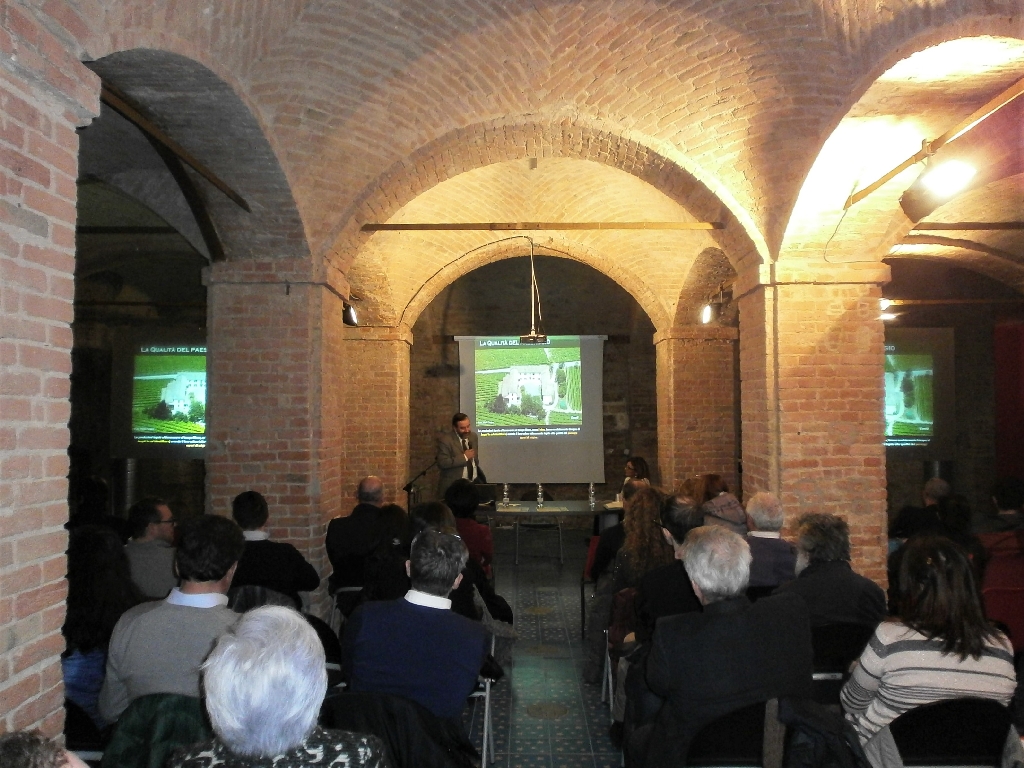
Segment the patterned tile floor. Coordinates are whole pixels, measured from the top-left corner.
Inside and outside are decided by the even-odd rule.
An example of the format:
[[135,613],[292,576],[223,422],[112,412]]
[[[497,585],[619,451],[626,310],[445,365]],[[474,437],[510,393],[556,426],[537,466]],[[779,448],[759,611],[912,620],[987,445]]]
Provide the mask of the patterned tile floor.
[[[589,530],[564,530],[565,565],[559,565],[557,532],[544,530],[521,532],[519,566],[514,565],[515,537],[513,529],[495,529],[496,590],[512,605],[519,638],[515,645],[513,664],[492,691],[493,724],[495,731],[495,768],[618,768],[621,757],[607,736],[610,723],[608,704],[600,702],[600,686],[584,684],[581,676],[583,656],[580,628],[579,580],[585,562]],[[478,749],[482,744],[482,702],[470,732]],[[470,726],[470,712],[465,719]]]

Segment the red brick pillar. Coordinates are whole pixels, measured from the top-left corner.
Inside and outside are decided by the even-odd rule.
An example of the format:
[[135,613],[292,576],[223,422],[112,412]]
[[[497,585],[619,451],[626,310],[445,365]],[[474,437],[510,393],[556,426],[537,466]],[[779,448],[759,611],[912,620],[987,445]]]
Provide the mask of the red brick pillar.
[[738,331],[734,328],[709,326],[680,326],[654,335],[657,359],[658,431],[658,455],[663,487],[675,490],[687,476],[697,473],[714,473],[723,475],[732,490],[737,490],[737,411],[735,377],[735,347]]
[[[338,459],[345,435],[337,428],[338,392],[345,384],[331,338],[341,333],[342,295],[348,288],[318,277],[309,260],[271,259],[215,263],[206,274],[208,290],[208,443],[206,455],[207,512],[229,515],[232,497],[245,490],[257,490],[267,498],[271,514],[271,534],[295,545],[325,576],[330,573],[323,547],[325,523],[341,506]],[[317,607],[324,606],[323,589]]]
[[370,474],[378,475],[384,480],[386,500],[406,506],[406,497],[402,489],[408,478],[410,430],[409,415],[411,328],[403,327],[346,327],[329,341],[339,357],[339,406],[333,427],[342,441],[339,454],[342,504],[335,514],[348,514],[355,503],[355,490],[359,479]]
[[39,10],[24,4],[4,3],[0,8],[0,53],[6,62],[0,73],[0,732],[37,727],[50,736],[60,733],[63,722],[63,689],[59,657],[65,646],[60,630],[65,616],[67,535],[62,525],[67,521],[68,431],[73,309],[78,149],[77,127],[86,125],[99,111],[99,80],[65,49],[67,44],[50,33],[60,26],[44,16],[53,10],[73,20],[77,12],[62,7]]
[[879,312],[880,287],[874,283],[791,283],[752,287],[740,300],[740,356],[742,403],[742,449],[745,495],[766,489],[781,497],[789,524],[805,511],[841,514],[850,523],[855,569],[882,583],[885,578],[885,468],[883,410],[884,337]]

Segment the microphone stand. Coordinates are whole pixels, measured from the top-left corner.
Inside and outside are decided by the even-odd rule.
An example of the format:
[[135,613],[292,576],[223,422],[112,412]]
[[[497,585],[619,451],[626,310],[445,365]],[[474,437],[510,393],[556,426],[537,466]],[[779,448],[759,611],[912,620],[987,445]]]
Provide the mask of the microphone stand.
[[402,488],[407,494],[407,512],[411,512],[411,504],[413,488],[417,480],[426,475],[427,472],[435,466],[437,462],[435,460],[420,472]]

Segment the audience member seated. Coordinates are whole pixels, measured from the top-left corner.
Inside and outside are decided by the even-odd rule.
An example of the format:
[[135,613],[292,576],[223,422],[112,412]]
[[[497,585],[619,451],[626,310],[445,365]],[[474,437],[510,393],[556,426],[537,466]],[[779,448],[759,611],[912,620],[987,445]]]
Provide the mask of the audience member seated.
[[129,511],[129,527],[133,537],[124,547],[128,557],[133,581],[147,599],[163,599],[179,582],[173,568],[175,555],[174,544],[176,522],[167,502],[153,497],[147,497],[133,504]]
[[979,600],[972,569],[964,550],[944,537],[922,536],[909,541],[899,571],[897,593],[900,618],[881,622],[841,694],[843,709],[856,730],[871,764],[876,767],[890,764],[895,747],[887,727],[893,719],[912,708],[941,700],[967,697],[993,699],[1008,705],[1016,687],[1012,649],[1007,638],[986,621]]
[[705,514],[704,525],[718,525],[723,526],[741,535],[745,535],[747,531],[747,520],[745,511],[736,497],[729,492],[728,486],[722,477],[716,474],[706,474],[699,476],[694,492]]
[[[601,533],[591,568],[591,580],[597,583],[613,563],[618,552],[625,540],[625,531],[623,521],[605,528]],[[622,493],[623,515],[625,515],[632,500],[638,491],[649,486],[643,483],[633,482],[632,478],[628,478],[624,484]]]
[[108,647],[115,625],[123,613],[143,601],[143,597],[131,579],[128,562],[120,538],[112,529],[98,526],[83,526],[72,529],[67,554],[68,582],[67,611],[62,631],[67,645],[61,659],[66,698],[85,711],[99,729],[105,724],[98,713],[98,698],[103,681]]
[[774,594],[794,594],[800,596],[808,606],[812,626],[839,623],[875,625],[886,615],[886,600],[884,590],[872,581],[854,572],[850,565],[851,556],[849,526],[842,518],[832,514],[808,513],[797,519],[797,550],[796,579],[779,587]]
[[915,535],[925,533],[935,533],[941,526],[938,506],[940,502],[952,495],[952,489],[948,482],[938,477],[933,477],[926,482],[922,492],[923,508],[907,506],[900,510],[897,516],[891,525],[888,534],[890,539],[905,540]]
[[672,548],[674,558],[672,562],[650,571],[640,579],[635,604],[638,621],[634,639],[641,643],[648,643],[653,634],[656,622],[661,617],[701,610],[701,605],[694,592],[682,559],[684,543],[688,533],[703,524],[703,512],[689,503],[677,496],[666,499],[661,509],[661,524],[663,537]]
[[[974,532],[980,536],[986,536],[1008,532],[1013,532],[1024,529],[1024,481],[1015,477],[1006,477],[997,481],[993,489],[993,512],[975,519]],[[983,537],[983,541],[988,549],[987,541]]]
[[[448,596],[452,602],[451,608],[455,613],[477,621],[486,621],[483,611],[487,612],[491,618],[509,624],[513,623],[512,610],[505,599],[497,594],[478,563],[468,558],[461,573],[463,578],[459,584]],[[417,533],[428,527],[440,533],[457,535],[456,520],[447,506],[439,502],[427,502],[416,506],[412,512],[412,528]],[[479,605],[474,593],[479,594],[479,601],[483,603],[483,609]]]
[[635,618],[635,631],[625,637],[615,679],[616,685],[612,710],[613,723],[610,732],[613,742],[621,748],[623,729],[627,706],[626,697],[627,680],[634,676],[636,666],[643,663],[658,619],[662,617],[702,610],[682,561],[683,545],[688,532],[702,525],[703,512],[684,499],[677,496],[666,498],[661,511],[661,531],[667,543],[672,547],[674,558],[672,562],[650,571],[640,579],[634,600]]
[[806,605],[794,595],[776,595],[751,603],[745,594],[748,584],[751,555],[744,537],[721,526],[704,526],[688,532],[683,551],[683,562],[703,611],[662,618],[657,624],[646,666],[645,682],[651,693],[665,700],[652,721],[636,729],[629,741],[630,765],[652,767],[685,765],[690,743],[704,725],[730,712],[772,698],[809,695],[812,663],[810,623]]
[[0,766],[15,768],[86,768],[86,764],[72,752],[65,751],[60,745],[46,738],[36,730],[31,731],[17,731],[0,735]]
[[[365,560],[378,545],[382,537],[379,519],[379,512],[384,500],[384,489],[382,481],[377,476],[368,476],[361,480],[356,490],[358,503],[348,517],[337,517],[330,521],[327,529],[325,547],[334,572],[329,579],[329,588],[332,594],[340,588],[364,587],[365,569]],[[359,597],[354,597],[349,604],[354,606]],[[343,612],[348,612],[348,606],[343,606]]]
[[405,565],[409,557],[409,548],[412,536],[412,523],[405,510],[397,504],[387,504],[382,506],[378,515],[378,520],[382,536],[377,547],[367,556],[364,566],[364,581],[363,600],[393,600],[404,596],[411,587]]
[[475,484],[468,480],[458,479],[451,484],[445,492],[445,502],[455,517],[458,533],[468,548],[470,559],[478,563],[489,579],[492,575],[493,545],[492,535],[489,526],[477,522],[475,514],[480,502],[479,492]]
[[613,597],[623,589],[636,587],[647,573],[672,561],[672,551],[662,535],[659,520],[662,497],[658,491],[648,486],[641,486],[626,505],[623,526],[625,540],[615,557],[611,571],[604,573],[598,581],[586,618],[584,681],[595,684],[601,680],[606,644],[604,632],[609,626]]
[[316,633],[296,611],[282,607],[260,607],[247,612],[233,629],[223,635],[201,669],[206,708],[216,738],[182,749],[167,762],[170,768],[237,768],[256,765],[272,765],[278,768],[300,768],[306,766],[386,766],[384,744],[375,736],[318,728],[316,722],[328,687],[324,650]]
[[782,540],[780,532],[784,523],[784,515],[781,504],[777,498],[768,492],[760,492],[755,494],[748,500],[746,510],[748,527],[747,542],[751,550],[752,560],[749,587],[774,587],[791,580],[795,577],[796,550],[789,542]]
[[269,509],[265,498],[257,491],[247,491],[236,496],[232,503],[232,516],[241,528],[246,543],[232,582],[232,587],[257,586],[273,590],[293,599],[296,608],[302,607],[299,591],[311,591],[319,588],[320,576],[292,544],[271,541],[266,530],[269,517]]
[[109,487],[105,479],[95,476],[88,476],[76,481],[72,480],[71,487],[73,494],[71,501],[71,517],[64,527],[70,531],[85,525],[96,525],[109,528],[117,534],[122,544],[127,543],[131,533],[127,519],[110,514]]
[[199,668],[215,642],[239,617],[227,607],[227,592],[244,546],[244,537],[236,523],[221,516],[203,515],[184,522],[174,562],[183,584],[162,601],[145,603],[128,610],[116,624],[109,646],[105,677],[99,699],[99,713],[105,722],[114,723],[132,701],[147,694],[166,693],[195,697],[200,695]]
[[463,542],[456,536],[427,529],[418,534],[412,542],[408,567],[412,587],[404,598],[392,601],[366,602],[357,608],[345,626],[343,641],[344,668],[351,690],[397,694],[418,702],[438,717],[455,721],[459,719],[468,697],[474,688],[487,652],[487,635],[481,624],[454,613],[447,595],[462,582],[462,570],[468,558],[468,552]]

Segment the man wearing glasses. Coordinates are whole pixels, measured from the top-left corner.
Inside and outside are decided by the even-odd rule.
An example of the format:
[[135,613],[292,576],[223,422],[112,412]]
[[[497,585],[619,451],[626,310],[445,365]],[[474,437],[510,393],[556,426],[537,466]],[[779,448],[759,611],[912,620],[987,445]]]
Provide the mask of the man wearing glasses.
[[133,504],[129,511],[129,523],[133,537],[124,548],[130,564],[132,580],[145,597],[152,599],[163,599],[179,583],[174,568],[175,550],[174,546],[175,520],[167,503],[159,498],[147,497]]

